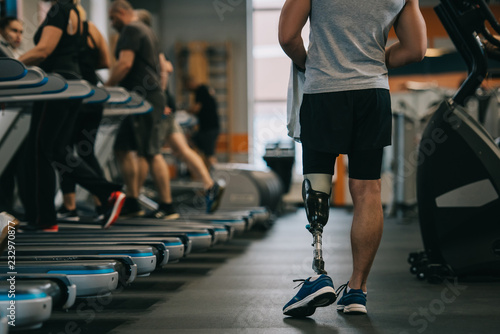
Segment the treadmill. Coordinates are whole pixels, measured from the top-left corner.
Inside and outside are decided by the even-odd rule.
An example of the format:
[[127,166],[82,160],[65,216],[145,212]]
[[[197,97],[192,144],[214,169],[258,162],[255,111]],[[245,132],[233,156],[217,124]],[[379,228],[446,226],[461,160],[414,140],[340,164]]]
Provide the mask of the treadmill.
[[[168,263],[168,251],[163,243],[148,244],[132,245],[106,245],[86,246],[65,245],[16,245],[16,278],[19,294],[26,277],[32,275],[39,275],[44,281],[49,275],[62,274],[76,288],[75,297],[84,297],[105,294],[114,290],[120,282],[127,284],[132,282],[137,275],[147,275],[156,268],[157,258],[162,265]],[[21,63],[11,59],[0,59],[0,102],[7,103],[8,109],[27,102],[50,99],[64,99],[73,98],[86,99],[85,103],[102,103],[108,100],[110,94],[102,90],[98,90],[82,80],[66,80],[59,76],[50,74],[46,75],[42,71],[35,68],[26,69]],[[26,326],[39,325],[50,316],[51,300],[41,288],[45,283],[29,281],[27,291],[22,298],[29,301],[26,305],[40,305],[42,309],[29,308],[25,309],[19,306],[16,315],[18,319],[26,317],[32,320],[26,322]],[[4,139],[12,134],[12,130],[20,124],[11,121],[1,134],[1,148],[9,147],[9,141]],[[7,266],[7,258],[3,258],[1,272],[9,273],[11,267]],[[14,111],[29,116],[21,107]],[[22,235],[27,237],[29,233],[17,232],[16,239]],[[31,234],[36,239],[40,237],[35,233]],[[25,124],[27,129],[29,125],[29,120]],[[102,93],[97,97],[95,92]]]

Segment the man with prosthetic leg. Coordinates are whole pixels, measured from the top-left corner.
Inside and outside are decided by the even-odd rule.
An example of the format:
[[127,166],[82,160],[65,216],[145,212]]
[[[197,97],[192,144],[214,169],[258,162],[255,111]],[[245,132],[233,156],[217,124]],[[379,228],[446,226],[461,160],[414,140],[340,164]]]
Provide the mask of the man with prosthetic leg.
[[[337,311],[347,314],[366,314],[367,279],[381,239],[383,227],[383,213],[381,201],[381,171],[383,148],[391,144],[392,120],[388,78],[388,68],[393,68],[420,61],[424,57],[427,43],[425,23],[419,8],[418,0],[389,0],[382,2],[369,2],[358,0],[286,0],[281,13],[279,25],[279,42],[285,52],[291,59],[296,69],[305,72],[304,91],[300,112],[300,139],[303,150],[303,196],[308,223],[307,228],[313,237],[313,269],[317,275],[302,280],[300,291],[283,307],[283,313],[288,316],[303,317],[312,315],[317,308],[333,304],[342,290],[342,295],[337,302]],[[347,283],[342,285],[335,292],[332,280],[327,274],[322,256],[322,232],[328,220],[332,177],[336,158],[340,154],[347,154],[349,163],[349,186],[354,208],[351,232],[353,271]],[[307,53],[301,36],[302,29],[309,18],[310,22],[310,43]],[[399,41],[386,48],[389,30],[393,26]]]

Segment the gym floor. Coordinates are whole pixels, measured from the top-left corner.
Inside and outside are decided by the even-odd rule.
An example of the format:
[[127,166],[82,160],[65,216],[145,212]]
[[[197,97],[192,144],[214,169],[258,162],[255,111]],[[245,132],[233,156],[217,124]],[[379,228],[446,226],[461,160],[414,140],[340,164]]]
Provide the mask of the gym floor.
[[[419,281],[409,272],[408,253],[423,249],[417,220],[386,219],[383,239],[371,273],[368,289],[368,316],[346,316],[335,311],[335,304],[326,308],[318,308],[313,316],[301,320],[282,316],[282,307],[298,290],[292,279],[311,277],[312,238],[305,228],[306,217],[302,207],[295,212],[280,217],[269,231],[250,231],[226,244],[217,246],[204,253],[192,254],[178,263],[168,265],[164,270],[154,272],[150,277],[138,278],[131,286],[108,297],[78,301],[69,312],[55,312],[42,328],[31,333],[230,333],[393,333],[401,334],[426,333],[498,333],[498,300],[500,285],[498,281],[464,281],[436,284]],[[336,287],[346,282],[351,270],[349,235],[352,213],[344,209],[332,209],[323,237],[326,268]]]

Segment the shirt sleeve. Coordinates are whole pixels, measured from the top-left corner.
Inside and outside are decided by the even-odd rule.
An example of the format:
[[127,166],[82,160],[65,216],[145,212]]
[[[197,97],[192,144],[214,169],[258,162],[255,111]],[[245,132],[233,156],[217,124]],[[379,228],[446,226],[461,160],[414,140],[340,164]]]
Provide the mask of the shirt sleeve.
[[134,52],[139,52],[141,45],[141,35],[139,29],[130,25],[125,26],[120,34],[119,40],[117,44],[117,51],[130,50]]

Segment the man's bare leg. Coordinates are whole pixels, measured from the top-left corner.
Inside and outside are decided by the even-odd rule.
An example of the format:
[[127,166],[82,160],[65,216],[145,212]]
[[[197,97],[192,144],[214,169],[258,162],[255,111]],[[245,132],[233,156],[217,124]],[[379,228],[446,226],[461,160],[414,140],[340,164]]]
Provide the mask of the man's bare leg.
[[373,262],[381,240],[383,228],[383,211],[381,201],[381,180],[363,180],[349,179],[349,185],[354,207],[354,213],[351,232],[351,241],[353,261],[353,272],[349,282],[349,287],[353,289],[362,289],[365,293],[367,290],[366,283]]
[[151,171],[152,176],[159,193],[160,201],[168,204],[172,203],[172,199],[170,183],[170,177],[168,168],[167,164],[165,160],[161,154],[157,154],[150,158],[149,163],[150,163]]
[[188,169],[196,179],[201,180],[203,183],[204,189],[206,190],[213,186],[214,182],[203,160],[197,152],[190,148],[185,137],[183,133],[177,132],[170,135],[168,139],[171,146],[174,151],[182,160],[186,162]]
[[66,209],[71,211],[76,210],[76,195],[74,192],[72,193],[63,194],[63,202],[64,206]]
[[133,198],[138,198],[140,189],[139,184],[139,169],[138,158],[136,152],[132,151],[116,151],[115,156],[119,163],[122,175],[126,189],[126,196]]
[[146,180],[147,176],[149,172],[149,163],[147,159],[145,157],[139,156],[138,159],[139,174],[138,181],[138,185],[139,191],[141,190]]

